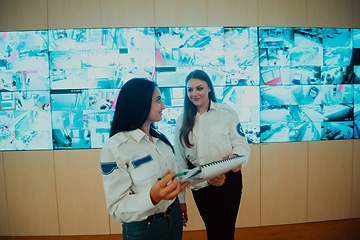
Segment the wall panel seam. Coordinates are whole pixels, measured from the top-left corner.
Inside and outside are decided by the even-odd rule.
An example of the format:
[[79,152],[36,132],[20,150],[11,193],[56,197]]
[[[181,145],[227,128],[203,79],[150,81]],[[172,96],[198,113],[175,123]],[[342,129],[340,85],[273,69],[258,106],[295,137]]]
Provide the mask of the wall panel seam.
[[310,166],[309,168],[310,158],[310,142],[307,142],[307,186],[306,195],[307,193],[306,200],[306,217],[305,222],[308,222],[309,206],[309,172]]
[[6,175],[5,166],[5,161],[3,152],[1,152],[2,158],[3,170],[4,182],[5,198],[5,202],[7,210],[7,214],[8,226],[7,225],[8,229],[7,229],[8,231],[10,236],[11,236],[10,219],[9,209],[8,198],[7,191],[6,178],[5,173]]
[[53,158],[54,174],[55,191],[56,202],[57,212],[58,228],[58,234],[60,237],[61,233],[60,221],[59,210],[59,205],[58,194],[57,183],[56,172],[55,155],[55,151],[52,152]]
[[259,162],[260,170],[259,168],[260,175],[259,173],[260,177],[260,195],[259,193],[260,197],[260,207],[259,205],[260,211],[259,209],[260,217],[259,215],[260,222],[260,226],[262,226],[262,221],[261,214],[262,216],[261,212],[262,210],[261,205],[262,207],[261,201],[262,203],[261,198],[262,200],[261,196],[262,190],[261,192],[262,187],[262,183],[261,179],[262,177],[260,176],[262,176],[261,172],[262,168],[261,166],[263,165],[261,163],[262,159],[262,149],[261,151],[262,145],[260,144],[259,158],[261,159],[259,159],[260,163]]
[[352,156],[351,173],[351,180],[350,197],[350,219],[352,215],[352,209],[353,211],[352,205],[353,195],[354,191],[353,193],[354,181],[354,170],[355,154],[355,140],[353,140],[352,149]]

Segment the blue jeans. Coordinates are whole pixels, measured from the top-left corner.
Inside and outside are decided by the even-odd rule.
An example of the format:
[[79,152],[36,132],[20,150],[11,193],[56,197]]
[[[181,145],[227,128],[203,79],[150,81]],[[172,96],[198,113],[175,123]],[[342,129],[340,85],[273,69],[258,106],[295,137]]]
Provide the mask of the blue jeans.
[[174,206],[166,217],[162,217],[157,219],[153,218],[149,221],[124,222],[122,225],[123,229],[123,239],[126,240],[135,240],[133,239],[142,240],[181,240],[183,228],[182,223],[182,215],[178,198],[176,198]]

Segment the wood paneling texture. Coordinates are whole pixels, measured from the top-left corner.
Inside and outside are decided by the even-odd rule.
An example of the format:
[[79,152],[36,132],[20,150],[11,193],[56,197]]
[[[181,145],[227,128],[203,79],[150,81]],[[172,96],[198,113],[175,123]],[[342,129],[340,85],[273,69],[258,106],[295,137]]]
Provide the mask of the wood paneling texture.
[[340,28],[351,28],[353,19],[352,15],[353,11],[352,6],[352,1],[356,2],[358,0],[307,0],[306,8],[307,26],[310,27]]
[[352,170],[353,168],[352,179],[352,195],[351,204],[352,202],[351,209],[351,217],[354,218],[360,218],[360,140],[358,139],[354,141],[354,148],[353,161],[353,165]]
[[102,181],[102,177],[100,165],[100,149],[88,149],[86,150],[59,150],[54,152],[58,205],[59,217],[60,235],[79,235],[110,234],[109,216],[106,210],[106,204]]
[[4,167],[5,175],[6,191],[8,207],[10,231],[10,236],[31,236],[58,235],[59,231],[57,205],[55,181],[55,173],[53,155],[53,151],[14,151],[10,152],[3,152]]
[[222,26],[230,27],[233,26],[258,26],[258,6],[257,1],[239,0],[224,0],[220,1],[216,0],[207,0],[207,24],[209,27]]
[[154,13],[154,1],[146,0],[134,0],[130,1],[126,0],[101,0],[101,26],[105,28],[122,26],[123,27],[154,27],[154,20],[155,22]]
[[259,26],[268,26],[291,27],[306,27],[306,0],[258,0],[258,10]]
[[353,172],[352,168],[353,160],[353,140],[338,140],[334,141],[327,141],[309,142],[309,165],[308,196],[308,222],[321,221],[350,218],[351,202],[351,196],[352,176]]
[[261,147],[261,226],[272,225],[288,224],[306,222],[307,202],[307,180],[308,158],[308,142],[301,142],[293,143],[278,143],[263,145]]
[[0,32],[5,31],[11,31],[34,30],[40,30],[48,28],[47,22],[48,14],[47,4],[48,0],[0,0]]
[[155,19],[155,26],[158,27],[196,26],[207,26],[206,0],[154,0],[155,10],[154,9]]
[[8,209],[6,192],[5,181],[5,174],[4,167],[3,154],[4,153],[0,152],[0,214],[0,236],[6,236],[10,235],[9,221],[8,214]]
[[100,0],[48,0],[48,28],[51,29],[77,28],[101,28],[101,20],[100,13],[101,15],[100,4]]
[[260,188],[261,185],[260,180],[260,167],[261,145],[257,144],[250,144],[251,152],[249,161],[242,171],[243,181],[243,188],[240,206],[236,223],[236,227],[251,227],[260,226],[260,218],[261,214],[260,203],[260,197],[261,193]]

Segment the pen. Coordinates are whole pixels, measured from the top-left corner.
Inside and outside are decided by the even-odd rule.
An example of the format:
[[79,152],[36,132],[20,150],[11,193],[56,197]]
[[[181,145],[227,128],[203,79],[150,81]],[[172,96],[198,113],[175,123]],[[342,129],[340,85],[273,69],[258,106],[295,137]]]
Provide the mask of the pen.
[[[189,172],[183,172],[175,174],[174,178],[175,177],[179,177],[187,174]],[[158,178],[158,180],[162,180],[165,176],[160,177],[162,178]]]

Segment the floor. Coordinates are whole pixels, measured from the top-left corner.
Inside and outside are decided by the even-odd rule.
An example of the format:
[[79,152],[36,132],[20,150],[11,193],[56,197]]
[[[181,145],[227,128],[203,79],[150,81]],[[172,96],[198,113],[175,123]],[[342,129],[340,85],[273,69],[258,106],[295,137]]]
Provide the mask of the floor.
[[[295,224],[272,226],[256,227],[242,228],[236,229],[235,235],[235,239],[244,240],[291,240],[298,240],[302,239],[311,240],[360,240],[360,218],[352,219],[309,223]],[[95,236],[60,236],[26,237],[0,237],[1,240],[81,240],[118,240],[122,239],[121,235],[97,235]],[[206,240],[206,231],[184,231],[183,240]]]

